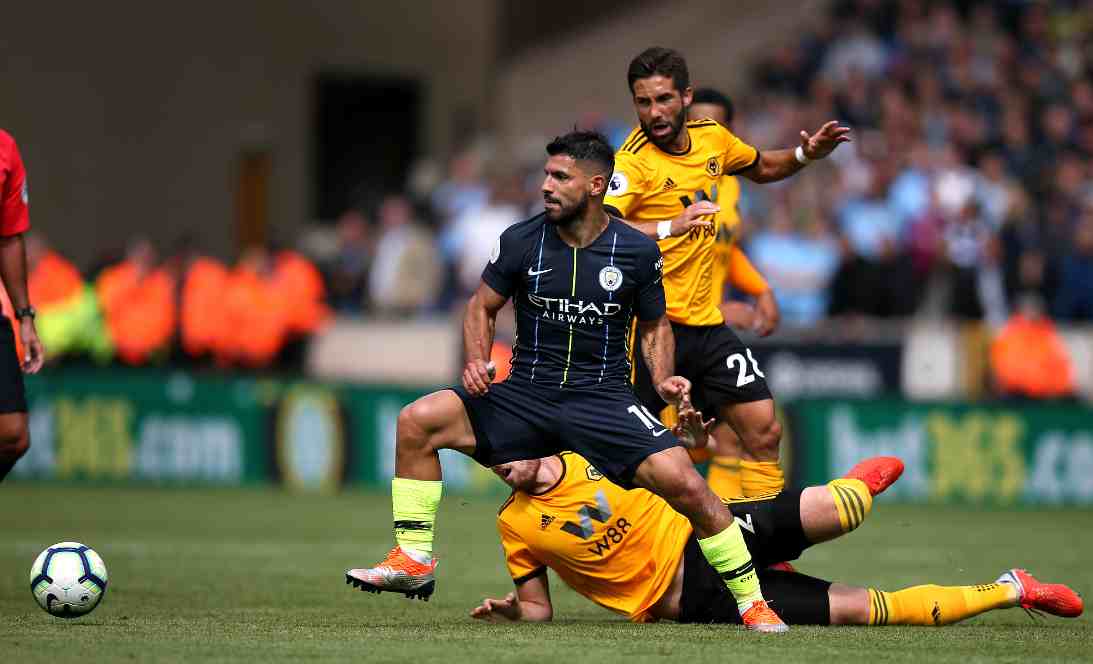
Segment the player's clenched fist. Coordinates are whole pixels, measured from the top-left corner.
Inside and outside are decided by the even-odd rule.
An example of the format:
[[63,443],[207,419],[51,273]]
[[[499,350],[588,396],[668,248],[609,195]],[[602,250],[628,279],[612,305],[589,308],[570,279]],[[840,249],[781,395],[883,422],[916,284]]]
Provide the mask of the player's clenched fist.
[[681,214],[672,220],[670,231],[672,238],[687,234],[692,229],[698,227],[711,227],[714,222],[702,218],[720,212],[720,207],[711,201],[699,201],[685,208]]
[[489,389],[489,385],[496,374],[496,370],[492,361],[486,361],[478,359],[468,361],[463,372],[463,385],[467,392],[473,396],[481,396],[487,393]]
[[681,376],[671,376],[661,382],[656,386],[657,391],[661,398],[667,403],[678,405],[684,398],[688,397],[691,389],[691,384],[689,380]]

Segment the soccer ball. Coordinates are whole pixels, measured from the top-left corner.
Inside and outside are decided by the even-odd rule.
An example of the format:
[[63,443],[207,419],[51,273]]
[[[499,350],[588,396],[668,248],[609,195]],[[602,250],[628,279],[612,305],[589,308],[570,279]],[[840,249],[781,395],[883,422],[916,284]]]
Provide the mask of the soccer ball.
[[41,552],[33,564],[30,574],[30,585],[33,596],[42,609],[55,616],[63,618],[75,618],[89,613],[100,603],[107,587],[108,576],[106,567],[100,556],[89,547],[77,542],[60,542]]

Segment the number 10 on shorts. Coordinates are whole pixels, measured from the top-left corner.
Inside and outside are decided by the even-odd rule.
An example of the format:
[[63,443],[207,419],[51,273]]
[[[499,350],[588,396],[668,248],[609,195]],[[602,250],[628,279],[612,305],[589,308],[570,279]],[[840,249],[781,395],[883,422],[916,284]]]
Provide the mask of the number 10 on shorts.
[[667,429],[658,419],[651,414],[645,406],[631,405],[626,411],[636,416],[644,425],[648,430],[653,431],[657,426],[661,427],[662,431],[653,435],[658,435]]

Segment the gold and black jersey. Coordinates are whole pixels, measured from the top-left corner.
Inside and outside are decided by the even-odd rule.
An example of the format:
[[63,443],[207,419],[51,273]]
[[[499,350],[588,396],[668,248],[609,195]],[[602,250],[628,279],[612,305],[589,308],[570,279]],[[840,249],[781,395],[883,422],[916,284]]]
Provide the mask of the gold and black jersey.
[[516,491],[501,509],[497,521],[509,572],[517,584],[552,569],[574,590],[601,606],[624,615],[637,622],[651,621],[649,610],[669,588],[677,571],[685,544],[692,532],[689,522],[658,497],[642,489],[627,491],[609,481],[577,453],[565,453],[560,456],[563,465],[562,476],[553,487],[536,496]]
[[735,216],[735,206],[739,188],[730,186],[729,198],[725,196],[724,176],[738,173],[758,163],[759,152],[713,120],[704,119],[686,123],[690,139],[690,148],[681,154],[668,153],[656,147],[639,127],[633,131],[615,156],[615,169],[604,204],[614,207],[626,220],[634,222],[657,222],[672,219],[693,203],[708,199],[720,205],[722,212],[713,216],[714,227],[704,229],[696,229],[687,235],[658,241],[664,260],[663,274],[668,316],[673,322],[695,326],[716,325],[724,322],[719,309],[721,290],[714,282],[715,247],[721,216]]
[[712,276],[714,302],[717,306],[724,301],[726,284],[729,278],[732,253],[736,243],[740,218],[739,210],[740,184],[736,176],[724,176],[720,181],[718,204],[721,208],[715,223],[716,230]]

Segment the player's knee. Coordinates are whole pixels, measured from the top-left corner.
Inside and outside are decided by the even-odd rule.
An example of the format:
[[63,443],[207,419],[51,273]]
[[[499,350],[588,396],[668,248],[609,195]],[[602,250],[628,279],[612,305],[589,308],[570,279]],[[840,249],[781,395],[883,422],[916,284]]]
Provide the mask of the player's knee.
[[783,426],[774,417],[752,432],[743,439],[744,446],[749,454],[757,460],[765,461],[778,459]]
[[675,501],[679,507],[691,511],[698,511],[712,494],[704,478],[696,472],[687,474],[680,478],[675,487]]
[[405,406],[400,410],[397,420],[397,442],[399,447],[420,447],[426,443],[425,427],[423,425],[423,421],[426,416],[429,407],[419,400]]
[[14,462],[21,458],[29,449],[30,444],[29,433],[25,425],[13,425],[0,429],[0,460],[7,462]]

